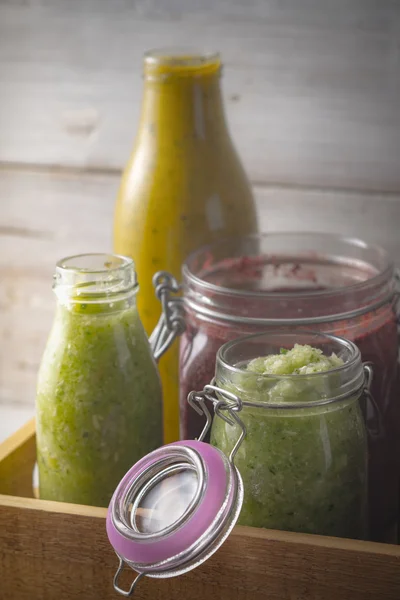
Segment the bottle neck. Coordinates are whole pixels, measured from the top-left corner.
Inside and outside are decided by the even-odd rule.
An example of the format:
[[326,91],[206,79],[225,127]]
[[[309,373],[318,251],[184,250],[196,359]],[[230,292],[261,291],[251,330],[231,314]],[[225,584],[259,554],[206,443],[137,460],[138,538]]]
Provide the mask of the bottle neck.
[[122,297],[114,298],[105,296],[97,300],[96,303],[86,301],[80,298],[70,298],[57,294],[57,300],[58,308],[62,314],[80,315],[90,317],[102,316],[115,313],[129,309],[135,310],[136,306],[136,293],[129,293],[131,294],[126,294]]
[[218,56],[193,55],[181,57],[164,55],[155,57],[151,54],[145,58],[144,73],[144,90],[139,135],[157,137],[159,142],[163,140],[177,144],[193,141],[203,141],[228,136],[220,85],[221,62]]

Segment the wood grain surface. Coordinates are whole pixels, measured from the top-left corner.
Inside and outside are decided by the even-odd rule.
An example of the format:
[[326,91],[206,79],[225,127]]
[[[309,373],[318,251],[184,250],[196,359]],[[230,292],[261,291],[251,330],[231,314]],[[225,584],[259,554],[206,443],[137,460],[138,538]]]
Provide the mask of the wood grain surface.
[[[227,600],[397,600],[400,596],[400,548],[392,546],[240,527],[236,527],[234,531],[218,552],[202,566],[186,575],[168,580],[143,579],[140,583],[134,597],[143,600],[203,600],[207,598]],[[29,499],[20,500],[11,496],[0,496],[0,564],[1,584],[0,599],[5,600],[100,600],[114,599],[118,597],[112,588],[112,579],[117,566],[117,558],[108,542],[105,530],[105,510]],[[124,580],[125,587],[132,579],[133,573],[129,572]]]
[[19,429],[15,433],[0,444],[0,494],[5,494],[26,497],[32,497],[33,493],[32,488],[32,475],[36,457],[35,421],[32,419]]
[[284,2],[273,0],[152,0],[84,0],[73,2],[40,0],[20,1],[0,0],[0,161],[7,162],[76,167],[119,171],[126,161],[136,128],[142,90],[141,63],[143,51],[153,47],[189,45],[220,50],[225,63],[224,82],[225,101],[232,132],[253,182],[348,188],[373,191],[400,191],[400,58],[400,3],[393,0],[288,0]]

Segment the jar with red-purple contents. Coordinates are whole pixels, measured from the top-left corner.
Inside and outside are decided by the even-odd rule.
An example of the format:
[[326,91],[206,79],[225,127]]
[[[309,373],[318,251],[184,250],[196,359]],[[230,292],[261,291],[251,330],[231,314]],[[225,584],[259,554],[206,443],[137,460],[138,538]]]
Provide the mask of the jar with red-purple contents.
[[394,267],[385,251],[355,239],[346,239],[334,235],[303,233],[281,233],[227,240],[197,251],[188,258],[183,267],[183,304],[185,312],[186,329],[181,338],[180,357],[180,398],[181,438],[186,439],[197,437],[204,424],[201,416],[189,409],[186,399],[189,391],[201,389],[214,377],[216,351],[226,342],[243,335],[284,327],[291,332],[310,328],[340,336],[355,342],[361,351],[363,361],[373,363],[372,395],[377,403],[374,410],[366,403],[366,417],[369,434],[369,501],[371,538],[377,541],[396,542],[400,467],[400,388],[397,378],[398,345],[396,280]]

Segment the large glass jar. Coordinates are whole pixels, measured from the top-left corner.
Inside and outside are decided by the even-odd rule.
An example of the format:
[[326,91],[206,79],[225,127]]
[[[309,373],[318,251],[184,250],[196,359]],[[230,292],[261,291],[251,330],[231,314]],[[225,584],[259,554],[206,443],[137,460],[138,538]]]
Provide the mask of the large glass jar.
[[[359,401],[366,381],[360,352],[354,344],[338,337],[309,333],[285,333],[277,332],[244,337],[226,344],[218,351],[216,367],[216,387],[233,394],[241,401],[236,414],[245,429],[245,434],[234,459],[244,483],[244,500],[238,523],[250,526],[359,539],[365,539],[367,535],[367,436]],[[343,365],[330,370],[309,375],[263,375],[246,369],[248,362],[254,359],[280,353],[282,348],[291,349],[296,344],[307,344],[329,356],[334,353],[343,360]],[[212,424],[211,443],[229,456],[241,436],[241,426],[234,420],[225,420],[216,415]],[[216,414],[221,415],[225,396],[217,394],[223,403]]]
[[[160,315],[160,307],[153,292],[152,276],[155,271],[166,270],[179,277],[183,260],[195,249],[229,235],[245,235],[257,231],[256,210],[251,187],[230,136],[226,120],[221,89],[221,59],[218,53],[201,53],[188,49],[169,48],[147,52],[144,58],[144,87],[140,120],[133,150],[123,175],[117,199],[114,226],[114,252],[131,256],[135,262],[141,287],[138,306],[145,329],[149,335],[154,328]],[[166,443],[179,438],[179,391],[178,361],[179,347],[176,342],[159,363],[164,395],[164,432]]]
[[129,258],[101,254],[76,256],[62,260],[57,265],[53,288],[57,297],[57,310],[40,368],[37,390],[37,448],[40,498],[82,504],[107,506],[118,482],[133,463],[162,444],[162,397],[160,380],[147,338],[138,315],[136,304],[137,282],[133,261]]
[[398,339],[396,317],[397,297],[393,265],[385,251],[360,241],[327,234],[278,233],[227,240],[197,251],[186,260],[183,267],[183,288],[186,317],[186,330],[181,339],[180,356],[181,396],[181,436],[185,439],[198,436],[203,426],[203,419],[187,406],[186,397],[192,389],[201,389],[214,375],[216,353],[223,344],[240,336],[282,327],[293,332],[311,329],[338,335],[355,342],[361,351],[362,359],[373,363],[374,373],[372,391],[379,409],[379,417],[368,411],[370,533],[373,540],[394,542],[396,538],[400,465],[400,394],[397,379]]

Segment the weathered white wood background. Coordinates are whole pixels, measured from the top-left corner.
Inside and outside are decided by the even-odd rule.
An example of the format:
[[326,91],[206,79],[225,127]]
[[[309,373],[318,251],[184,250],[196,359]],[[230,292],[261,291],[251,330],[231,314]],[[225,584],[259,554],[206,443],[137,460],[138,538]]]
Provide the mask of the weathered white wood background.
[[50,287],[53,265],[59,257],[75,252],[110,250],[113,206],[120,173],[130,151],[138,117],[141,94],[141,55],[147,48],[168,45],[194,45],[221,50],[225,64],[224,93],[231,130],[255,188],[264,230],[293,229],[333,231],[361,237],[384,245],[400,263],[400,0],[0,0],[0,438],[33,411],[36,372],[54,308]]

